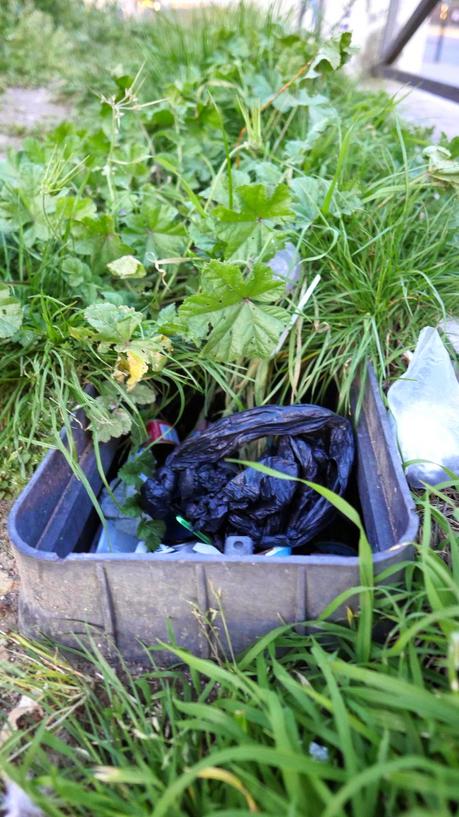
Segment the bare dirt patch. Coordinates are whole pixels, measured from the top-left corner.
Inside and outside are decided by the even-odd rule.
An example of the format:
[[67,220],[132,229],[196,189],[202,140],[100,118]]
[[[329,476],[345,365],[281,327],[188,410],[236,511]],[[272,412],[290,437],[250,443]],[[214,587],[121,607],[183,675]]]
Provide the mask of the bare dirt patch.
[[18,149],[24,136],[37,129],[45,131],[70,116],[71,107],[68,103],[58,99],[52,90],[44,87],[32,88],[9,87],[0,98],[0,158],[4,158],[9,148]]
[[18,588],[19,582],[15,562],[9,541],[7,531],[7,518],[11,504],[8,500],[0,500],[0,659],[5,648],[5,634],[9,632],[17,630],[17,604]]

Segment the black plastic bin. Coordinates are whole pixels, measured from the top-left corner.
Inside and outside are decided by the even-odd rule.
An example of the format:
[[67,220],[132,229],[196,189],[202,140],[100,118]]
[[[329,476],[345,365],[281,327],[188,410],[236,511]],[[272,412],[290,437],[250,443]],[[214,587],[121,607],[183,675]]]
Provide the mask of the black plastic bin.
[[[225,647],[227,632],[236,653],[276,625],[316,618],[337,595],[359,583],[358,558],[326,555],[294,555],[287,557],[240,556],[209,556],[193,554],[122,554],[82,552],[95,533],[98,520],[84,486],[76,479],[61,452],[50,451],[10,511],[9,530],[21,580],[19,618],[21,632],[34,638],[43,633],[61,643],[75,646],[90,635],[103,647],[116,646],[128,662],[146,662],[145,646],[168,640],[172,630],[178,643],[200,656],[207,656],[216,631]],[[419,525],[387,414],[383,406],[374,374],[370,368],[356,430],[358,491],[367,534],[373,549],[376,573],[411,557]],[[74,432],[80,463],[96,495],[102,489],[90,433],[79,427]],[[101,446],[104,469],[108,471],[117,454],[117,440]],[[224,611],[224,627],[219,611],[211,627],[206,623],[209,609]],[[156,653],[156,660],[167,660],[167,654]],[[338,609],[333,617],[341,618],[346,610]],[[350,599],[347,604],[356,607],[359,599]]]

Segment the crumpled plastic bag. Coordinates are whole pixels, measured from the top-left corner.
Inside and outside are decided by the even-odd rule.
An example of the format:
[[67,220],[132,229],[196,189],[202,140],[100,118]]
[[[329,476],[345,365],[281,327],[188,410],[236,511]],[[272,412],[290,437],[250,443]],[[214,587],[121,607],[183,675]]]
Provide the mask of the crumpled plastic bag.
[[0,804],[4,817],[45,817],[44,812],[31,801],[29,797],[20,786],[11,780],[7,779],[5,783],[5,796],[3,800]]
[[288,543],[291,548],[305,545],[330,523],[334,515],[334,508],[313,489],[294,481],[275,478],[255,470],[223,461],[229,457],[237,458],[240,447],[261,438],[270,438],[266,450],[258,462],[296,477],[317,482],[341,495],[345,492],[354,457],[354,438],[350,421],[324,408],[313,405],[271,406],[247,410],[222,419],[209,426],[205,431],[194,433],[175,449],[155,475],[144,483],[141,492],[143,509],[155,519],[165,519],[172,514],[180,514],[198,530],[210,535],[215,543],[222,547],[226,536],[235,534],[251,536],[257,549]]
[[287,242],[283,248],[277,252],[273,258],[267,264],[273,272],[275,279],[282,280],[286,282],[286,291],[290,292],[299,279],[301,272],[301,258],[295,246],[292,242]]
[[391,386],[387,395],[389,407],[395,422],[399,446],[404,461],[423,460],[407,467],[406,474],[409,484],[414,488],[422,487],[423,482],[434,485],[450,478],[444,467],[459,475],[459,384],[450,358],[437,330],[426,326],[420,333],[416,348],[405,375]]

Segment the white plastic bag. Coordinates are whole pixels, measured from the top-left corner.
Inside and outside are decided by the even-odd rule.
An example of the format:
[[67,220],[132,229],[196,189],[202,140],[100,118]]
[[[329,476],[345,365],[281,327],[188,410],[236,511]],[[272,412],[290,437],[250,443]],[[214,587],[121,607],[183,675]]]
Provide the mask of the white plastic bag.
[[427,326],[421,331],[415,351],[405,375],[394,383],[388,391],[388,403],[396,425],[399,446],[404,461],[423,460],[407,467],[406,473],[409,484],[413,487],[421,487],[422,482],[434,485],[450,478],[442,466],[459,475],[459,384],[450,358],[437,330]]
[[301,272],[301,258],[298,251],[292,242],[287,242],[283,249],[279,250],[275,255],[268,263],[268,265],[274,273],[274,278],[285,281],[287,293],[291,291],[296,283],[299,279]]

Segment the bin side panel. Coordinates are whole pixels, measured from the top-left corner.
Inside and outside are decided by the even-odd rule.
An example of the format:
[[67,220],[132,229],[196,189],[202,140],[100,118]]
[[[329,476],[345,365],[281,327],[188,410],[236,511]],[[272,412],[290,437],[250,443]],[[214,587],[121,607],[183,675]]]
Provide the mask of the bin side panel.
[[[370,365],[367,372],[364,399],[356,427],[357,445],[357,475],[360,499],[367,535],[375,552],[386,550],[399,543],[411,542],[415,541],[419,523],[413,500],[404,475],[397,445],[387,412],[384,408],[374,370]],[[358,384],[354,391],[354,409],[357,402]]]

